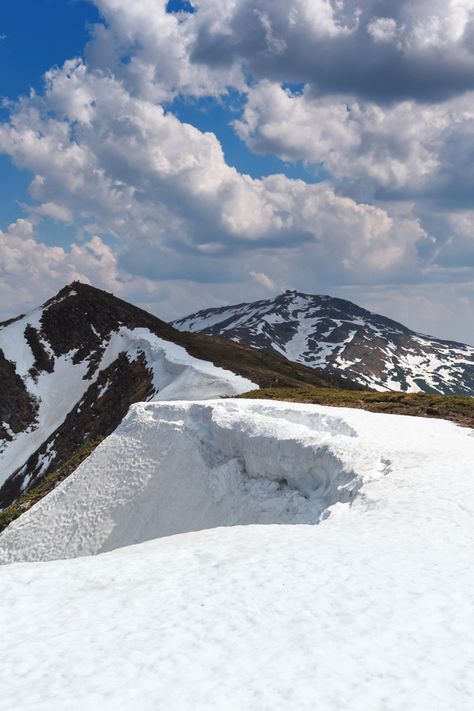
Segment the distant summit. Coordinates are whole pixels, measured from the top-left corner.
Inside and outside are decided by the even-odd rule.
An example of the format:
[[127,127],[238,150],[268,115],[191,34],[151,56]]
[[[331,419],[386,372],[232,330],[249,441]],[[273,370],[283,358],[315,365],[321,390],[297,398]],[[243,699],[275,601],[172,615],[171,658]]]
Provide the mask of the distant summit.
[[173,325],[182,330],[220,336],[235,342],[254,346],[285,357],[292,361],[340,375],[375,390],[418,391],[446,394],[474,395],[474,347],[454,342],[441,340],[414,332],[403,325],[383,316],[373,313],[345,300],[324,295],[309,295],[292,289],[272,299],[204,310],[175,321]]

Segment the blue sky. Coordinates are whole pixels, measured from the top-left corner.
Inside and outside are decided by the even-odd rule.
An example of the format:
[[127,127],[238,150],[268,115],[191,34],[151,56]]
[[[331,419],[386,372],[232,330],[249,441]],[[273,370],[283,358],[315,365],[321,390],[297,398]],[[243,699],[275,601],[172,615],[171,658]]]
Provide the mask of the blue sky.
[[423,331],[474,342],[474,168],[474,42],[474,3],[469,0],[399,0],[343,0],[192,0],[155,0],[20,0],[0,8],[0,93],[5,100],[0,111],[0,304],[0,318],[32,306],[75,277],[99,285],[170,319],[197,308],[268,297],[290,288],[348,298]]
[[81,53],[88,38],[87,25],[98,21],[99,15],[94,5],[84,0],[17,0],[3,3],[0,12],[0,33],[3,37],[0,47],[0,83],[2,95],[14,100],[21,94],[28,93],[31,88],[41,90],[43,73],[52,66],[62,64],[67,58]]
[[[89,38],[89,29],[92,24],[100,21],[100,16],[95,6],[87,0],[18,0],[4,3],[0,11],[0,35],[4,36],[0,43],[0,95],[11,101],[33,90],[41,94],[44,73],[52,67],[61,65],[69,58],[82,55],[84,47]],[[209,99],[176,100],[169,103],[169,109],[186,122],[190,122],[202,130],[215,132],[223,145],[227,162],[242,172],[258,178],[278,172],[310,182],[316,182],[324,177],[324,169],[318,166],[310,169],[304,166],[303,162],[287,163],[271,155],[254,155],[237,136],[230,125],[233,116],[237,114],[242,102],[237,94],[219,102]],[[17,169],[6,156],[0,156],[0,179],[3,187],[0,205],[0,225],[4,227],[18,217],[19,205],[28,201],[28,188],[31,178],[31,173]],[[43,240],[52,244],[69,244],[74,235],[74,230],[48,220],[39,230]],[[191,7],[186,0],[172,0],[168,4],[169,12],[189,11]]]
[[304,180],[305,182],[314,183],[324,179],[326,175],[323,167],[319,165],[310,167],[305,165],[303,161],[286,162],[271,154],[258,154],[252,153],[234,131],[231,124],[233,117],[237,118],[241,113],[243,101],[241,96],[232,94],[219,103],[212,99],[196,99],[190,100],[176,99],[169,104],[169,110],[179,117],[182,121],[192,124],[204,132],[211,131],[217,136],[223,146],[226,162],[243,173],[259,178],[280,172],[291,178]]
[[[81,53],[88,38],[88,26],[99,20],[99,15],[94,5],[86,0],[16,0],[2,3],[0,13],[0,97],[9,100],[16,100],[19,96],[27,94],[33,89],[38,92],[42,91],[44,73],[53,66],[60,65],[68,58]],[[2,196],[0,202],[0,225],[4,226],[18,218],[18,204],[28,200],[28,187],[31,177],[29,172],[16,169],[7,156],[0,156],[0,178],[2,185]],[[47,229],[54,230],[54,226],[50,224]],[[44,230],[47,239],[48,230]]]

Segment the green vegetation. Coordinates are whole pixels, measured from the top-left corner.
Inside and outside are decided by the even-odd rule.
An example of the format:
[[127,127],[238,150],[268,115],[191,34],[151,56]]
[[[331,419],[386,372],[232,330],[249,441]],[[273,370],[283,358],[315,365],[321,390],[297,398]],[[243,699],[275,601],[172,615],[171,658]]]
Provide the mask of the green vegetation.
[[65,462],[56,470],[48,475],[35,487],[24,494],[14,503],[0,512],[0,532],[4,530],[7,526],[35,504],[58,485],[62,481],[74,471],[94,450],[105,437],[99,437],[87,441],[81,448],[77,450],[71,458]]
[[245,393],[239,397],[251,399],[266,399],[344,407],[358,408],[374,412],[439,418],[450,420],[463,426],[474,427],[474,398],[463,396],[447,396],[422,393],[405,393],[364,391],[335,389],[315,387],[310,385],[305,385],[301,387],[279,387],[265,388]]
[[173,340],[186,348],[192,356],[212,362],[216,366],[224,368],[249,379],[263,388],[290,388],[307,384],[321,388],[337,388],[363,390],[362,386],[342,378],[335,374],[309,367],[270,353],[265,350],[228,341],[222,338],[195,333],[181,332],[176,331],[173,336]]

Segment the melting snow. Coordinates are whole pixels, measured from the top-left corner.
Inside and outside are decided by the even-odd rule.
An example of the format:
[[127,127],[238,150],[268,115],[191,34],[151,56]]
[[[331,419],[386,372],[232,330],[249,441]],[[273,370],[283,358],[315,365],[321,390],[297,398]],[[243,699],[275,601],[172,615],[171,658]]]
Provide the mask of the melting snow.
[[[243,711],[379,711],[471,711],[474,692],[474,614],[472,550],[473,433],[447,422],[281,403],[224,400],[204,403],[148,403],[135,406],[121,427],[65,482],[0,537],[4,559],[21,560],[117,549],[97,556],[41,563],[15,564],[0,567],[0,669],[3,707],[20,711],[131,711]],[[246,522],[250,524],[181,534],[118,549],[127,543],[188,528]],[[320,525],[301,525],[312,507]]]
[[[346,371],[347,377],[376,390],[399,390],[418,391],[427,389],[445,393],[456,392],[467,394],[474,394],[474,347],[442,341],[406,330],[400,325],[361,309],[348,302],[343,308],[338,301],[328,297],[304,295],[293,292],[265,301],[196,313],[174,323],[179,329],[197,331],[206,330],[217,335],[233,338],[237,328],[239,342],[255,344],[275,351],[293,361],[317,368],[331,367]],[[328,342],[334,332],[342,327],[348,335],[334,342]],[[287,327],[290,323],[297,331],[289,338]],[[364,357],[352,357],[359,347]],[[371,352],[367,350],[368,343],[372,343]]]

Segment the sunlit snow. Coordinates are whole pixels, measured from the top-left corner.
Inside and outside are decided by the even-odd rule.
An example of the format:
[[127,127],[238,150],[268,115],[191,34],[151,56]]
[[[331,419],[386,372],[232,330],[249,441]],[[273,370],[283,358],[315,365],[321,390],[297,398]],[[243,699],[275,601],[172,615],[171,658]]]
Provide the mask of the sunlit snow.
[[[448,422],[312,406],[231,400],[209,402],[145,403],[133,407],[125,421],[68,480],[6,530],[0,539],[3,560],[42,559],[114,550],[84,558],[6,565],[0,568],[1,602],[0,668],[3,707],[20,711],[130,711],[222,711],[379,711],[471,711],[474,692],[474,612],[472,550],[473,432]],[[205,527],[209,530],[167,535]]]

